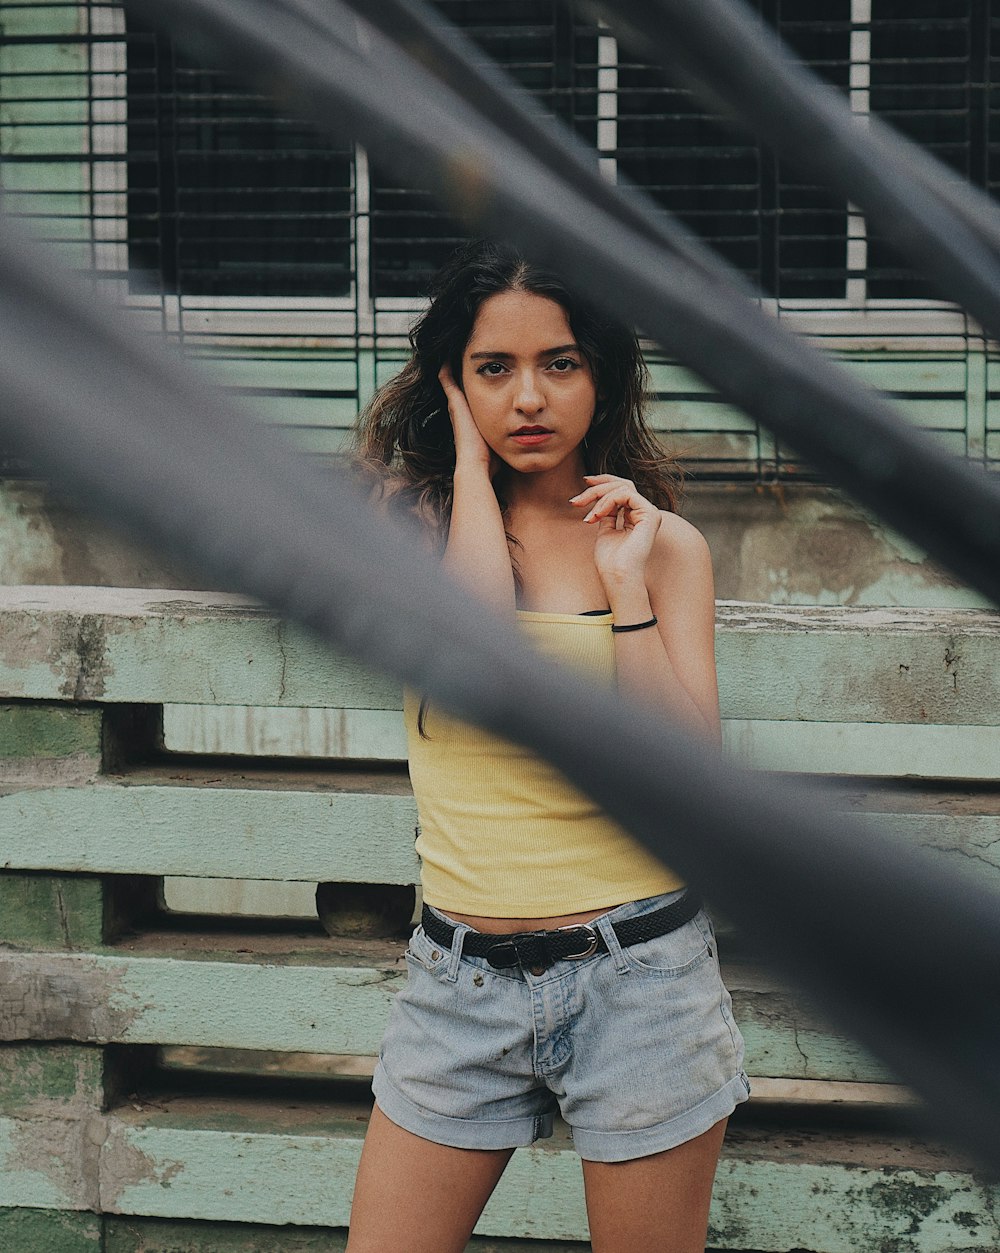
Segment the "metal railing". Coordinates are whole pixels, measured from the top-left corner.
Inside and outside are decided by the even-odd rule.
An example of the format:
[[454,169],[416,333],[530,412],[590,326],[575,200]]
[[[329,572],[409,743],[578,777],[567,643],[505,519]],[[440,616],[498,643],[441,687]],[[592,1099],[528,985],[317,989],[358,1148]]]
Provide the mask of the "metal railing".
[[[592,693],[529,655],[510,631],[448,584],[409,536],[377,525],[361,492],[343,473],[323,474],[260,433],[109,309],[51,272],[16,233],[5,230],[0,255],[3,421],[29,454],[109,518],[171,548],[413,684],[448,708],[542,752],[657,853],[693,881],[710,885],[713,898],[779,965],[808,980],[827,1005],[932,1102],[939,1122],[992,1161],[1000,1088],[986,1059],[996,1037],[1000,1007],[981,992],[994,978],[1000,936],[998,897],[854,822],[830,818],[816,792],[782,788],[730,767],[644,709],[597,706]],[[249,73],[269,76],[324,128],[355,135],[408,178],[424,178],[473,229],[506,233],[623,314],[632,314],[666,347],[989,596],[1000,600],[1000,484],[968,465],[948,459],[882,401],[782,331],[722,271],[640,222],[643,210],[611,198],[597,171],[586,181],[565,138],[554,147],[521,121],[521,142],[477,110],[477,94],[447,69],[468,59],[465,46],[447,35],[422,65],[384,32],[426,16],[419,3],[385,0],[365,24],[363,3],[246,0],[237,10],[221,0],[178,0],[148,9],[215,43]],[[876,217],[897,213],[901,243],[988,327],[1000,325],[1000,253],[993,207],[954,189],[937,167],[879,128],[859,132],[845,107],[784,61],[754,20],[712,0],[664,5],[638,1],[602,7],[628,38],[667,42],[693,75],[749,100],[770,137],[825,168],[835,188]],[[922,1007],[932,999],[943,1031],[928,1031]],[[752,80],[759,95],[747,99],[740,76]],[[825,892],[810,891],[820,862]],[[713,77],[719,61],[739,75]],[[600,744],[587,730],[602,719]]]
[[[337,455],[356,410],[397,363],[428,278],[466,228],[424,189],[404,183],[351,137],[320,136],[266,89],[240,81],[206,45],[189,51],[116,0],[0,2],[0,144],[6,201],[72,262],[128,289],[128,302],[193,356],[214,359],[239,391],[310,453]],[[856,360],[867,379],[902,399],[911,421],[938,434],[946,451],[992,466],[1000,463],[1000,405],[992,361],[979,328],[914,275],[845,196],[825,191],[700,102],[674,72],[664,72],[578,6],[546,0],[473,6],[438,0],[436,15],[463,23],[477,57],[489,56],[529,92],[534,105],[566,121],[597,156],[605,175],[637,187],[694,238],[704,239],[756,285],[773,314]],[[976,0],[923,10],[891,0],[768,0],[757,7],[802,58],[845,96],[858,122],[882,115],[937,153],[961,176],[992,191],[992,3]],[[674,362],[664,361],[656,380],[655,425],[694,478],[770,481],[816,476],[819,470],[753,420],[737,416]],[[5,473],[31,472],[8,453]]]

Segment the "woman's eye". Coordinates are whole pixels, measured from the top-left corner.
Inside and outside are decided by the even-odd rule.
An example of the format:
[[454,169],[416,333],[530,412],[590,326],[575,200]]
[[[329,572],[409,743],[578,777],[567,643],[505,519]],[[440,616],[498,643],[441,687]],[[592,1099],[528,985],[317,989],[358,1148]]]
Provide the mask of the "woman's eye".
[[561,357],[553,360],[550,364],[550,368],[558,372],[568,372],[576,368],[578,364],[573,358]]
[[505,367],[499,362],[494,361],[485,363],[476,370],[478,374],[488,377],[499,377],[504,371]]

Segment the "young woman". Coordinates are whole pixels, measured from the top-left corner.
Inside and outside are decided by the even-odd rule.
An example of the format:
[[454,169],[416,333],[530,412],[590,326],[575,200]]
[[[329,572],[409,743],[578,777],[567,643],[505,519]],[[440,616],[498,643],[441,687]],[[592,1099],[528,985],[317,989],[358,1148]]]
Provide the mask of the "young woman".
[[[455,720],[407,696],[410,770],[419,811],[424,910],[407,952],[408,983],[396,999],[373,1084],[376,1102],[358,1173],[348,1247],[351,1253],[460,1253],[515,1147],[550,1134],[554,1111],[562,1113],[581,1155],[593,1248],[600,1253],[694,1253],[704,1248],[712,1183],[728,1116],[750,1091],[742,1068],[743,1046],[718,969],[710,923],[681,882],[547,764],[520,748]],[[374,399],[361,419],[359,442],[363,459],[382,470],[390,504],[416,513],[441,549],[443,567],[551,656],[583,670],[610,702],[616,690],[659,707],[706,739],[719,737],[711,563],[702,535],[674,513],[674,475],[642,420],[645,369],[635,336],[505,246],[480,241],[462,250],[438,277],[430,307],[411,333],[413,360]]]

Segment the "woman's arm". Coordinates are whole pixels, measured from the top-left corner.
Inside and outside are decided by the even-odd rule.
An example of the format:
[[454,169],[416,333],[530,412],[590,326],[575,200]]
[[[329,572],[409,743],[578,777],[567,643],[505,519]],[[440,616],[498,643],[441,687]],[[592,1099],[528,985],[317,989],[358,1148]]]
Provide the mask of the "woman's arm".
[[654,703],[691,728],[718,743],[721,736],[714,648],[715,608],[713,574],[708,546],[699,531],[676,515],[662,512],[640,495],[632,482],[611,476],[594,476],[588,479],[593,485],[574,500],[589,509],[585,520],[599,527],[594,558],[618,626],[643,622],[656,615],[657,627],[615,634],[615,654],[620,689],[641,700]]
[[445,365],[438,375],[447,398],[456,446],[456,462],[452,510],[448,539],[442,563],[443,569],[466,585],[475,595],[505,616],[514,618],[516,589],[503,519],[492,481],[499,463],[476,426],[464,394],[455,382],[449,368]]

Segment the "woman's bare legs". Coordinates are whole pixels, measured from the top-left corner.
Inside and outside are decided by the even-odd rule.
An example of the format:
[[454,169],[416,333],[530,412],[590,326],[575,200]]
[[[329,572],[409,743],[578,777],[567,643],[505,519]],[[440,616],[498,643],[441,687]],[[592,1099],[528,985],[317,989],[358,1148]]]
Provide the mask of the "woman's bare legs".
[[[463,1253],[479,1217],[514,1150],[464,1150],[441,1146],[405,1131],[391,1121],[375,1106],[365,1142],[354,1193],[347,1253]],[[582,1162],[593,1253],[703,1253],[714,1177],[728,1119],[722,1120],[706,1133],[671,1150],[621,1163]]]
[[441,1146],[398,1127],[375,1106],[363,1150],[355,1187],[347,1253],[464,1253],[472,1230],[514,1150],[466,1150]]
[[728,1120],[722,1120],[704,1134],[671,1150],[621,1163],[583,1162],[583,1168],[593,1253],[704,1253],[713,1180]]

